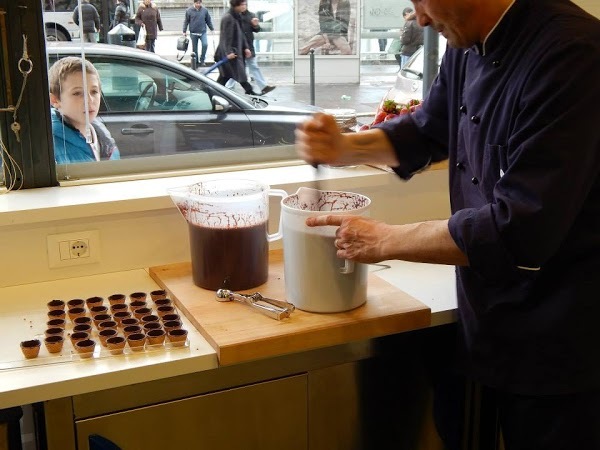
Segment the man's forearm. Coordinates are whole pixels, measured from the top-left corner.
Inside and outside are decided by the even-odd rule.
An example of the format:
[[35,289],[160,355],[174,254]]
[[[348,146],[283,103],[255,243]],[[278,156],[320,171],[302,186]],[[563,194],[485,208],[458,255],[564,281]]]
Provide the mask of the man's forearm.
[[469,262],[467,257],[454,242],[448,229],[448,220],[438,220],[410,224],[393,226],[393,231],[382,242],[384,254],[389,254],[389,259],[396,259],[416,262],[468,266]]
[[362,164],[384,164],[394,167],[399,165],[394,149],[386,134],[381,130],[374,129],[353,133],[343,134],[343,145],[351,151],[345,156],[352,159],[352,161],[343,161]]

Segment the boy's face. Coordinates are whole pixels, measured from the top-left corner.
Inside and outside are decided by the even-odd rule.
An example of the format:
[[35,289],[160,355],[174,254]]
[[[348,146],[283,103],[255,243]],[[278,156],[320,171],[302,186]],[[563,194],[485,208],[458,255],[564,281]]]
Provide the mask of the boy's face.
[[[63,82],[61,86],[61,93],[59,98],[51,94],[51,103],[63,116],[67,117],[74,126],[79,127],[85,125],[85,106],[83,80],[82,72],[76,72],[68,75]],[[86,73],[88,94],[88,115],[90,121],[94,120],[97,116],[100,104],[101,94],[100,84],[98,78],[95,74]]]

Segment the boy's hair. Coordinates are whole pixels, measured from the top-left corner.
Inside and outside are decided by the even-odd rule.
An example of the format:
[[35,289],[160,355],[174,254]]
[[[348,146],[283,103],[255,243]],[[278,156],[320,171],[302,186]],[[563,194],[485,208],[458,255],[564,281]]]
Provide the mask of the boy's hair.
[[247,3],[247,0],[230,0],[229,2],[231,7],[237,7],[241,5],[243,3]]
[[60,98],[61,86],[65,79],[70,75],[74,73],[83,73],[82,62],[85,63],[86,74],[94,74],[100,83],[100,78],[96,69],[90,61],[85,60],[80,57],[65,57],[60,59],[53,64],[48,73],[49,81],[49,87],[50,93],[54,95],[58,98]]

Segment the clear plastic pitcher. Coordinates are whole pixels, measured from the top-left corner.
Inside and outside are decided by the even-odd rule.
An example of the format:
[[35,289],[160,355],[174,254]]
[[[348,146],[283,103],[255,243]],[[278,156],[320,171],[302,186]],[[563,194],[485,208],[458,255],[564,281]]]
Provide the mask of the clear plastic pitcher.
[[253,180],[235,179],[208,180],[194,185],[167,190],[171,197],[188,223],[193,277],[194,283],[200,287],[212,290],[222,289],[243,290],[256,287],[266,282],[268,277],[268,242],[282,238],[281,220],[277,234],[268,234],[269,203],[269,195],[284,197],[288,194],[282,190],[272,189],[267,185]]
[[368,266],[338,258],[335,243],[336,226],[309,227],[304,223],[308,217],[324,215],[357,215],[368,216],[370,199],[360,194],[340,191],[323,191],[301,187],[295,194],[286,197],[281,201],[282,209],[285,289],[287,301],[294,304],[296,308],[311,312],[330,313],[351,310],[366,302]]

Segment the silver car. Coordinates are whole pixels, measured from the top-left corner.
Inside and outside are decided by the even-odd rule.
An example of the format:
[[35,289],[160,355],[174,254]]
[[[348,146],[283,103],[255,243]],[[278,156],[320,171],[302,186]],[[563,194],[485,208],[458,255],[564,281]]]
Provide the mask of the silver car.
[[[421,46],[411,57],[405,66],[398,72],[394,86],[387,93],[379,106],[378,113],[385,100],[393,100],[400,104],[407,104],[410,99],[423,100],[423,78],[424,56],[424,48]],[[438,69],[446,48],[446,39],[440,35],[439,40],[439,46]]]
[[[98,116],[108,129],[115,140],[122,158],[233,149],[238,148],[294,144],[294,133],[296,126],[321,109],[310,105],[281,104],[271,105],[266,98],[241,95],[217,83],[208,77],[185,66],[165,59],[153,53],[122,46],[102,44],[84,44],[85,57],[94,64],[100,75],[102,86],[102,98]],[[50,64],[64,56],[81,56],[83,46],[70,42],[53,42],[46,45]]]

